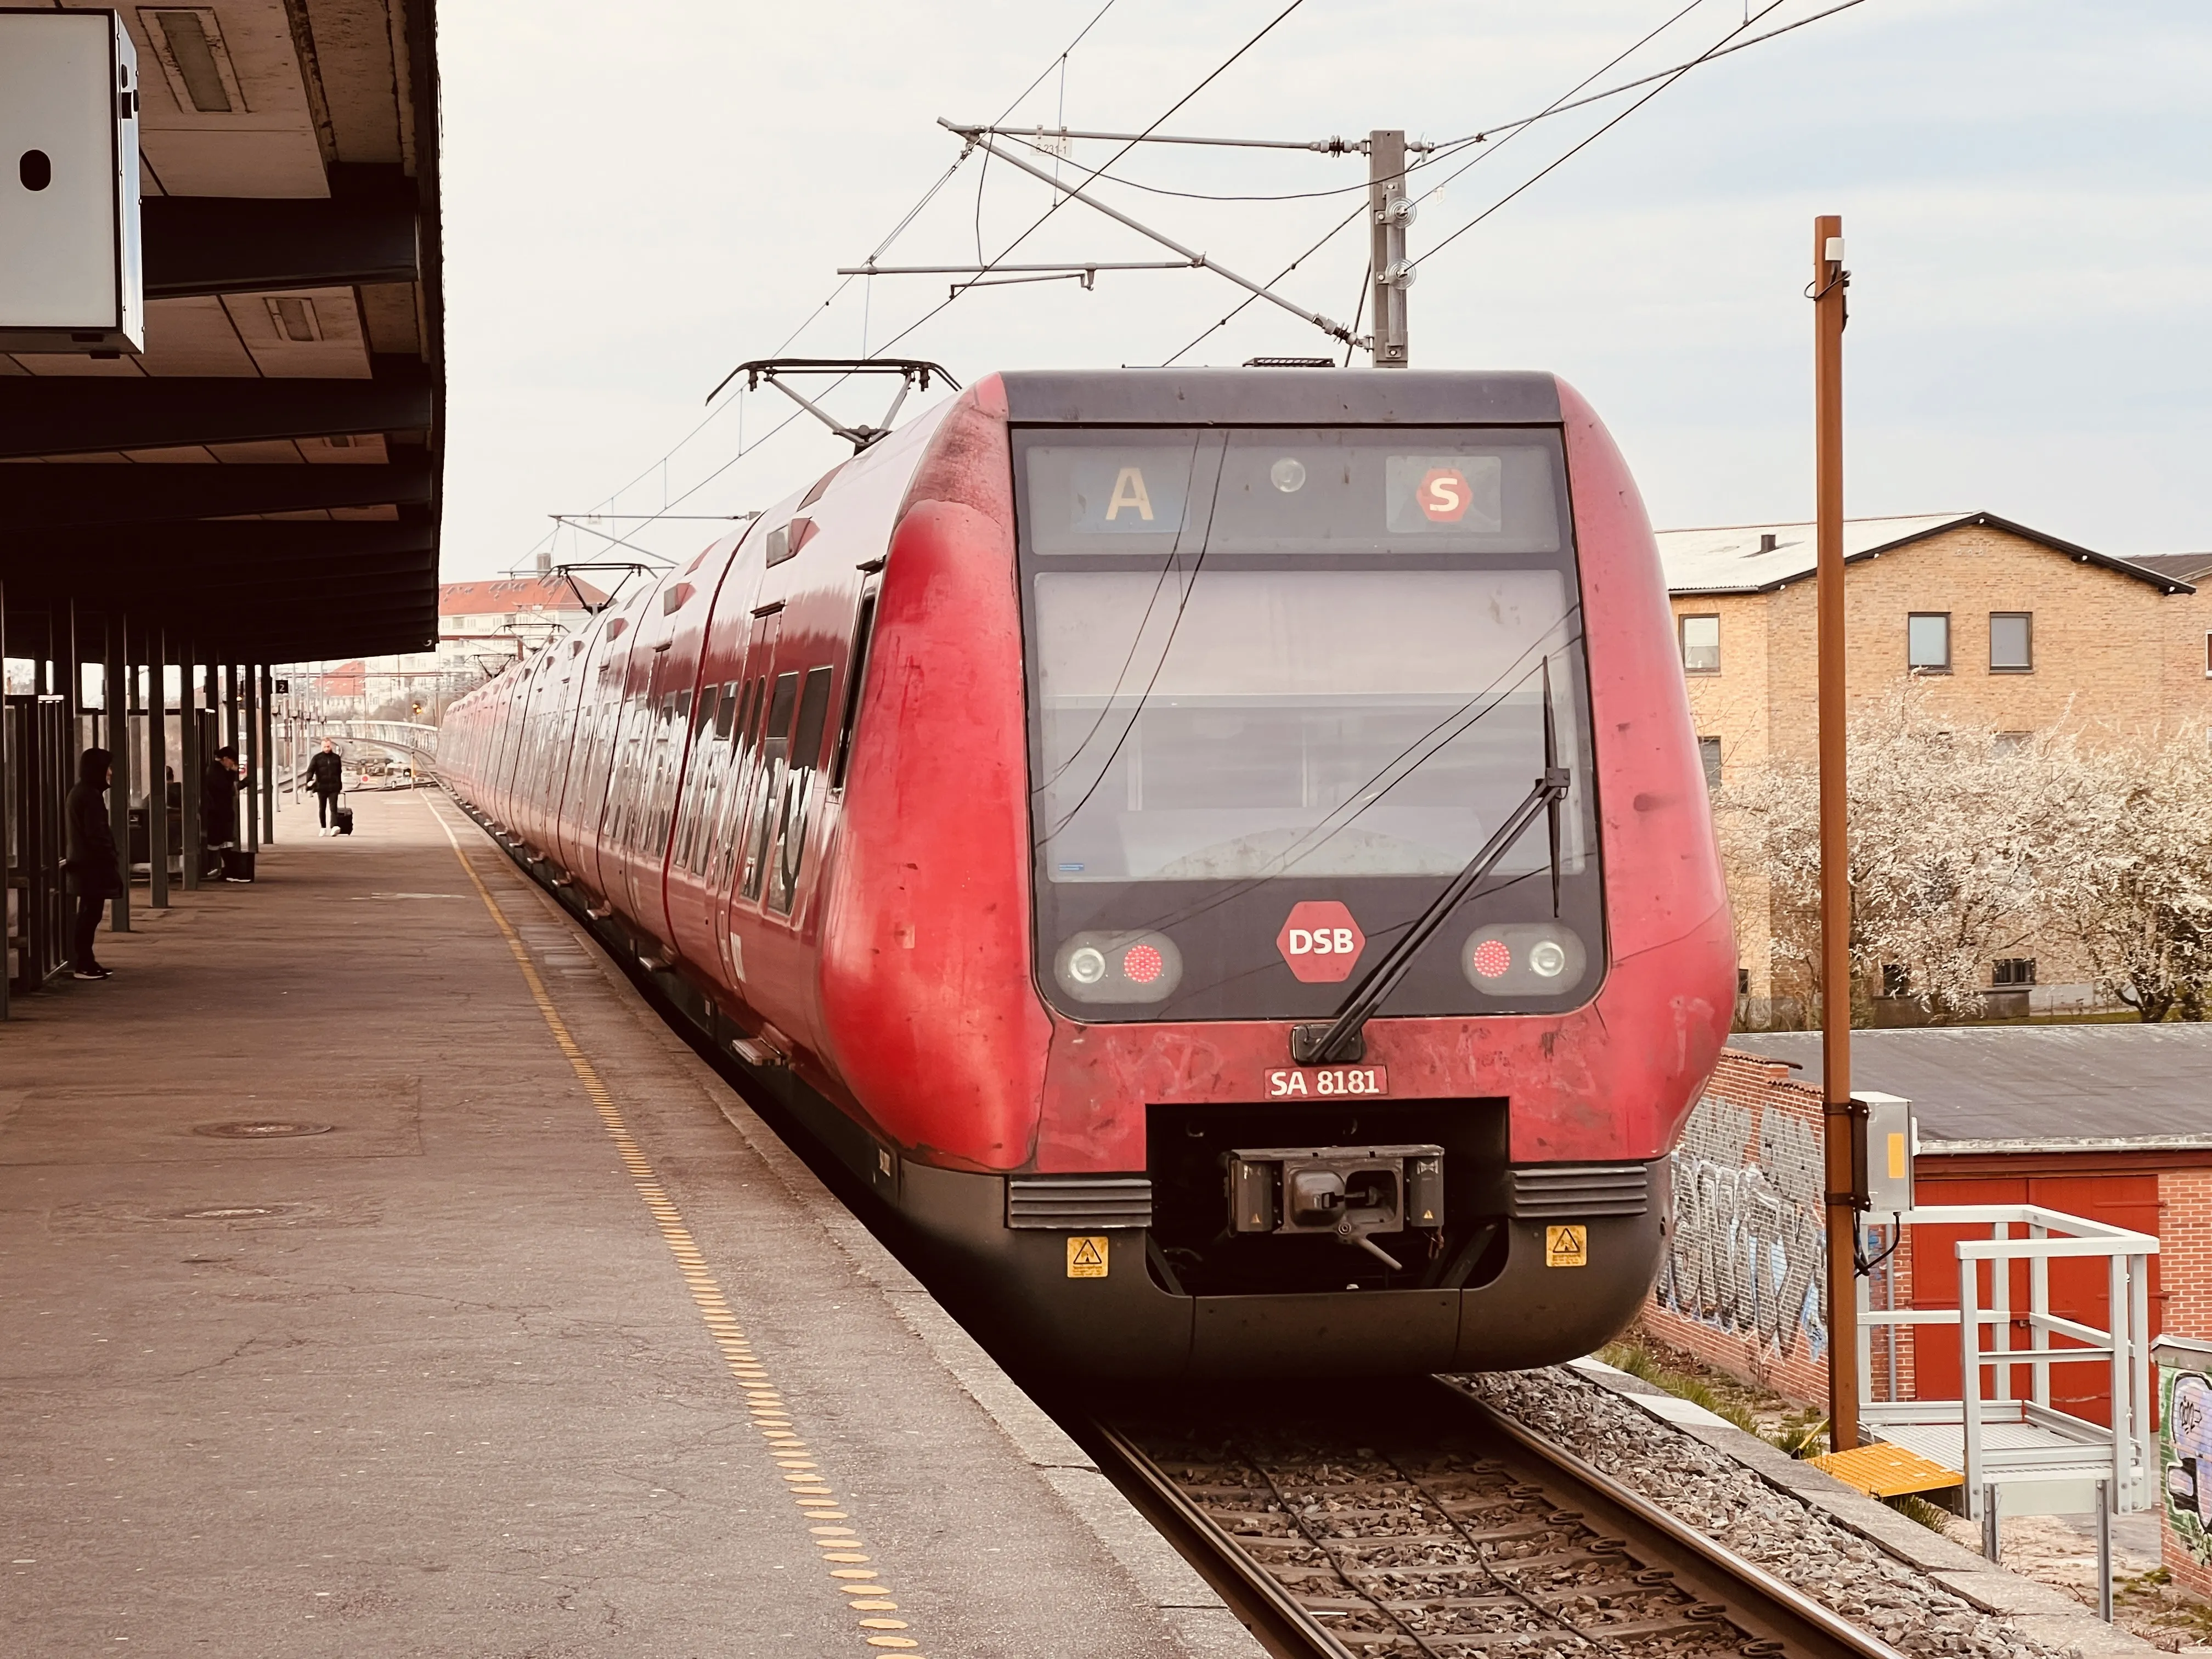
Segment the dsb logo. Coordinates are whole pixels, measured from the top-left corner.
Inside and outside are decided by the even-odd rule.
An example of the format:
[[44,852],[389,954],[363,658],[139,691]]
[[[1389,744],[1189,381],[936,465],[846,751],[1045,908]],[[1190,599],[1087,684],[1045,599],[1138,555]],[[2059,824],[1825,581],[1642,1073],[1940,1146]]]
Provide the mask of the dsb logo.
[[1295,904],[1277,938],[1277,948],[1295,977],[1304,982],[1340,982],[1348,977],[1364,950],[1366,939],[1346,907],[1338,901],[1309,902]]

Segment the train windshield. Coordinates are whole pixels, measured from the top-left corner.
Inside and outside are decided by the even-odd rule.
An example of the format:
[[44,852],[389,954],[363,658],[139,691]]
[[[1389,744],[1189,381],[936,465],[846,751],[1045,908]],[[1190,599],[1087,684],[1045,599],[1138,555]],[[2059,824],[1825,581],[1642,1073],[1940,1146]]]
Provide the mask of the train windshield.
[[1030,429],[1018,434],[1017,471],[1031,725],[1032,816],[1039,953],[1048,996],[1081,1018],[1304,1018],[1325,1012],[1524,799],[1544,764],[1547,704],[1555,755],[1573,777],[1554,856],[1544,822],[1521,837],[1453,919],[1555,970],[1483,975],[1462,962],[1452,926],[1434,940],[1385,1013],[1500,1012],[1566,1006],[1587,997],[1601,964],[1578,589],[1558,435],[1547,430],[1279,430],[1166,432]]

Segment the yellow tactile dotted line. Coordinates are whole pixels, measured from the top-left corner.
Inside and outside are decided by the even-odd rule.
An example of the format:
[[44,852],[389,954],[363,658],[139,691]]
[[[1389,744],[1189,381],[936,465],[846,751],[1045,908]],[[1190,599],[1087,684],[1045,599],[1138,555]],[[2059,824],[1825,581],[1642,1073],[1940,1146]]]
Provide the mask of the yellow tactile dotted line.
[[747,1395],[749,1410],[795,1501],[811,1523],[808,1528],[838,1589],[845,1593],[868,1646],[900,1650],[902,1659],[923,1659],[905,1621],[890,1616],[899,1606],[860,1548],[865,1541],[841,1523],[848,1520],[797,1431],[785,1401],[744,1334],[712,1272],[592,1062],[570,1034],[520,939],[441,812],[430,810],[506,940],[538,1011],[583,1087],[682,1273],[693,1300],[730,1370]]

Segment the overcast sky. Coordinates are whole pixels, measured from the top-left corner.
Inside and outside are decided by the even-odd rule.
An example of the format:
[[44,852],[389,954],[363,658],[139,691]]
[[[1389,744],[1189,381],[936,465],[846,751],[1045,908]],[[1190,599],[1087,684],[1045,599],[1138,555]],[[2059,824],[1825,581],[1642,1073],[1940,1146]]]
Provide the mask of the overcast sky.
[[[2212,8],[2194,0],[1870,0],[1691,72],[1422,266],[1410,300],[1417,366],[1553,369],[1580,387],[1613,429],[1662,528],[1810,516],[1810,220],[1842,213],[1854,281],[1847,345],[1848,510],[1853,514],[1985,509],[2116,554],[2212,549]],[[848,450],[806,418],[761,441],[792,408],[772,391],[703,403],[730,365],[777,351],[841,356],[878,348],[947,296],[944,277],[836,278],[873,251],[961,152],[935,119],[989,120],[1048,70],[1011,119],[1110,130],[1147,127],[1280,11],[1288,0],[1116,0],[1060,69],[1058,58],[1103,0],[845,0],[838,5],[442,2],[449,421],[444,550],[449,579],[527,562],[555,512],[730,514],[772,503]],[[1305,140],[1387,125],[1448,142],[1540,110],[1682,9],[1683,0],[1306,0],[1161,130]],[[1185,269],[974,290],[897,343],[968,380],[999,368],[1196,362],[1324,351],[1322,334],[1263,302],[1206,335],[1243,295],[1212,273]],[[1267,202],[1191,199],[1340,191],[1364,177],[1359,157],[1151,145],[1118,162],[1109,200],[1251,276],[1273,277],[1352,207],[1349,193]],[[1050,203],[1048,191],[971,155],[879,262],[937,264],[997,255]],[[1422,206],[1411,244],[1424,252],[1624,110],[1634,94],[1461,152],[1426,177],[1476,162]],[[1743,29],[1747,0],[1705,0],[1591,86],[1594,91],[1684,61]],[[1072,204],[1023,242],[1018,260],[1165,258],[1131,232]],[[1281,284],[1302,305],[1346,321],[1358,299],[1366,246],[1355,224]],[[606,521],[664,553],[688,552],[716,533],[710,523]],[[878,390],[855,385],[833,400],[848,421],[880,416]],[[1784,0],[1750,34],[1811,15],[1834,0]],[[1097,166],[1115,147],[1079,143],[1075,158]],[[559,558],[592,544],[564,532]]]

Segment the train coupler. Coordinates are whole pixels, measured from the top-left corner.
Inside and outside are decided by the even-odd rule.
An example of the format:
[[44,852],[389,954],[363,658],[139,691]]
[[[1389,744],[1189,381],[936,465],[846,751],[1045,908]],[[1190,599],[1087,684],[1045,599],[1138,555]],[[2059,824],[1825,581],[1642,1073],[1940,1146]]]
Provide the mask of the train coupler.
[[1224,1157],[1232,1234],[1330,1235],[1379,1259],[1395,1271],[1403,1266],[1372,1240],[1374,1235],[1440,1229],[1443,1224],[1443,1146],[1425,1144],[1372,1146],[1236,1149]]

